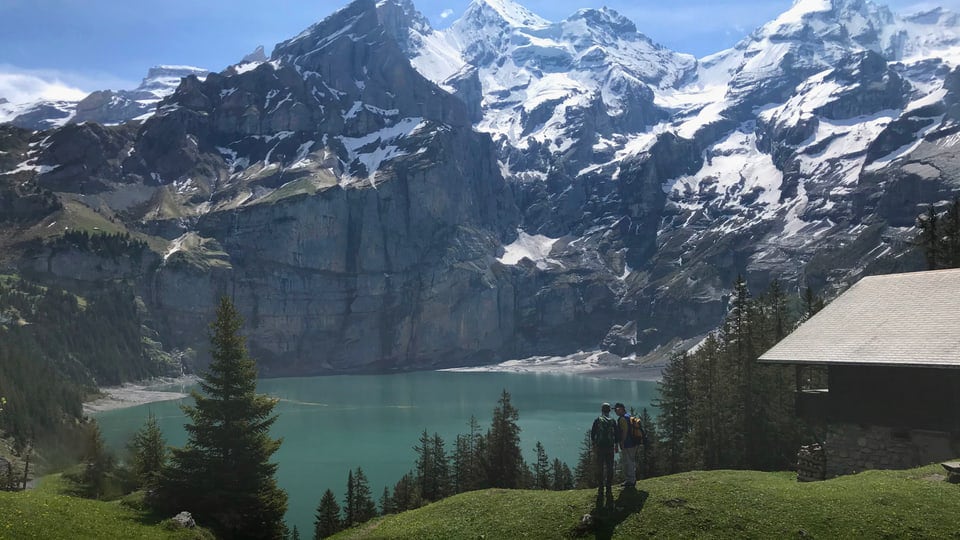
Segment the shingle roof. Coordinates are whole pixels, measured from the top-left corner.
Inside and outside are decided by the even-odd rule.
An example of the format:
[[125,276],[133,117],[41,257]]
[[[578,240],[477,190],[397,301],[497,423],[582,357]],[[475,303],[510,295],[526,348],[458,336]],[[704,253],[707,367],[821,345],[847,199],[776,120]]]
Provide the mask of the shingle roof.
[[813,317],[760,357],[759,362],[774,363],[836,365],[883,365],[923,367],[960,367],[960,269],[865,277],[846,291]]

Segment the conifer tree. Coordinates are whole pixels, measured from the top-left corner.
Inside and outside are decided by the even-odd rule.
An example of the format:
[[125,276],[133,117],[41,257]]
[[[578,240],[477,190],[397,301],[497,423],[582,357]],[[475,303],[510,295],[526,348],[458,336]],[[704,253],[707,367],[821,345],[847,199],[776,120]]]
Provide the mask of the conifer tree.
[[255,361],[248,356],[244,339],[241,335],[242,319],[231,301],[224,296],[219,303],[215,320],[211,327],[211,364],[200,385],[202,392],[192,392],[195,406],[182,406],[190,423],[185,425],[188,441],[185,447],[173,449],[171,464],[161,480],[159,502],[172,510],[190,510],[199,522],[225,537],[278,538],[283,534],[287,494],[277,486],[274,476],[278,465],[269,461],[280,445],[280,441],[270,437],[269,430],[277,417],[271,415],[277,400],[256,393],[257,375]]
[[724,391],[721,382],[721,345],[716,334],[712,332],[701,344],[695,353],[692,365],[692,385],[691,394],[697,397],[691,404],[690,413],[690,433],[688,443],[684,445],[685,455],[683,460],[686,468],[716,469],[724,462],[726,455],[726,442],[723,438],[723,430],[732,431],[727,404],[723,401]]
[[814,293],[811,287],[806,286],[802,300],[802,308],[803,312],[801,316],[801,320],[805,321],[824,308],[824,299]]
[[340,516],[341,510],[332,491],[328,488],[322,496],[316,511],[314,526],[315,530],[314,535],[314,540],[318,540],[332,535],[342,530],[343,525]]
[[354,485],[353,493],[355,506],[353,510],[353,514],[354,524],[365,522],[377,516],[376,506],[366,477],[361,467],[358,467],[353,477]]
[[412,472],[408,472],[395,484],[391,498],[394,510],[397,512],[402,512],[420,507],[422,502],[419,496],[419,490],[417,486]]
[[485,473],[483,463],[485,450],[484,435],[475,416],[471,416],[468,423],[469,433],[457,436],[453,455],[453,491],[457,493],[479,489],[485,487]]
[[577,465],[574,470],[574,486],[578,489],[596,488],[598,484],[598,474],[597,469],[598,465],[591,438],[590,430],[588,428],[582,441]]
[[558,491],[574,489],[574,477],[568,465],[560,460],[559,458],[554,458],[552,465],[552,489]]
[[435,468],[436,480],[435,480],[437,500],[447,497],[450,493],[451,485],[450,475],[451,477],[450,464],[445,447],[445,443],[438,433],[434,433],[431,446],[432,450],[432,458],[435,464]]
[[941,254],[941,233],[939,223],[939,217],[933,205],[929,205],[927,213],[921,216],[917,219],[917,223],[919,230],[919,235],[917,242],[923,250],[927,265],[927,270],[934,270],[940,268]]
[[943,259],[942,264],[944,268],[960,268],[960,196],[955,196],[952,203],[947,210],[943,220],[943,244],[942,249]]
[[301,540],[301,536],[298,529],[296,525],[294,525],[294,526],[291,533],[290,539],[293,540]]
[[692,360],[687,351],[675,351],[662,371],[661,379],[658,384],[659,396],[655,403],[660,413],[659,417],[661,454],[665,473],[670,474],[684,470],[684,444],[692,428],[691,411],[693,400]]
[[491,425],[487,435],[487,450],[486,454],[487,478],[490,487],[513,489],[523,486],[524,464],[520,447],[520,429],[517,423],[519,416],[517,409],[512,406],[509,393],[504,389],[497,405],[494,410]]
[[437,501],[447,496],[450,476],[449,465],[442,438],[436,432],[431,438],[425,429],[419,438],[419,445],[414,447],[417,457],[416,465],[417,483],[420,487],[420,498],[425,501]]
[[356,493],[356,483],[354,479],[353,471],[349,469],[348,474],[346,490],[343,508],[344,515],[343,524],[345,528],[351,527],[358,522],[357,517],[357,509],[358,507]]
[[83,456],[84,467],[80,477],[80,491],[83,496],[90,498],[98,499],[104,496],[108,488],[109,478],[114,468],[115,460],[106,447],[100,430],[96,421],[90,421],[86,426],[86,446]]
[[645,431],[646,439],[640,449],[637,471],[641,479],[659,475],[660,466],[659,435],[658,436],[659,429],[656,422],[651,415],[645,406],[639,416]]
[[435,501],[439,500],[437,495],[436,476],[434,457],[432,450],[432,440],[425,428],[419,438],[419,444],[413,448],[417,456],[415,465],[416,477],[416,481],[420,491],[420,497],[426,501]]
[[132,456],[132,468],[140,486],[150,489],[157,488],[163,469],[166,465],[167,457],[166,444],[154,414],[150,412],[144,425],[134,436],[130,444]]
[[386,515],[391,514],[395,512],[389,489],[387,486],[384,486],[383,492],[382,492],[380,500],[380,511],[381,515]]
[[534,448],[536,459],[533,470],[533,489],[548,490],[551,486],[551,480],[550,476],[551,470],[551,464],[544,448],[541,442],[537,441]]

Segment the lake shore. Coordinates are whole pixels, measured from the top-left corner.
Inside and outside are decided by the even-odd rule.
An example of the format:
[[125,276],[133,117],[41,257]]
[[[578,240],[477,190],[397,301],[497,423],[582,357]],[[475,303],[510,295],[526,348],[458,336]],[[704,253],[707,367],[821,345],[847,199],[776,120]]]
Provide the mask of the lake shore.
[[[487,372],[571,374],[604,379],[656,381],[661,377],[662,366],[638,363],[634,357],[623,358],[603,351],[584,351],[565,356],[540,356],[489,365],[443,369],[438,371],[461,372]],[[84,415],[158,402],[182,399],[189,396],[182,388],[196,384],[199,379],[195,374],[174,378],[159,378],[113,387],[100,388],[102,396],[83,404]]]
[[114,387],[103,387],[99,389],[103,396],[83,404],[84,415],[94,414],[100,412],[137,406],[149,403],[181,399],[188,396],[183,387],[195,384],[200,379],[195,375],[186,375],[181,377],[171,378],[158,378],[132,383],[128,383]]

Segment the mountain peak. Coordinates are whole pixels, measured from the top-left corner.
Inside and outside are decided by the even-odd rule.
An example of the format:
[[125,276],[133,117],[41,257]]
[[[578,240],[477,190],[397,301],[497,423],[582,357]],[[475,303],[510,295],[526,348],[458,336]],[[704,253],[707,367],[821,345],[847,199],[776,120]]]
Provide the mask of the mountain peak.
[[598,9],[591,8],[578,10],[575,14],[569,17],[565,22],[583,21],[590,28],[596,30],[604,30],[620,36],[629,35],[638,33],[636,26],[633,22],[616,11],[607,7],[603,7]]
[[210,72],[205,69],[192,66],[170,65],[160,65],[149,68],[147,75],[134,92],[140,91],[153,93],[158,96],[170,94],[179,84],[181,79],[191,75],[195,75],[202,79]]
[[268,60],[268,58],[265,53],[264,46],[260,45],[253,51],[242,58],[241,63],[264,62]]
[[434,32],[428,20],[415,7],[411,0],[381,0],[376,3],[377,16],[380,23],[385,29],[387,33],[397,41],[406,54],[416,48],[418,42],[424,36],[428,36]]
[[795,0],[790,9],[783,13],[773,21],[773,24],[785,24],[801,22],[803,18],[813,13],[824,12],[832,10],[834,6],[832,0]]
[[464,20],[478,17],[484,20],[489,20],[493,17],[498,19],[510,26],[524,28],[542,28],[550,26],[551,22],[535,14],[512,0],[473,0],[464,16]]

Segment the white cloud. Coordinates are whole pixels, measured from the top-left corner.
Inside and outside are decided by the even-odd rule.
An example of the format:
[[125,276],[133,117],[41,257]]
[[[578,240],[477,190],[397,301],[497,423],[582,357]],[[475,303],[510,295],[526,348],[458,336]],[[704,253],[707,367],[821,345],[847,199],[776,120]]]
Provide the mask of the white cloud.
[[442,19],[446,19],[450,17],[454,14],[453,10],[448,8],[448,9],[443,10],[440,15],[441,20]]
[[85,97],[89,92],[65,82],[63,77],[54,72],[22,70],[10,66],[0,65],[0,97],[7,99],[10,103],[23,103],[41,99],[48,100],[79,100]]

